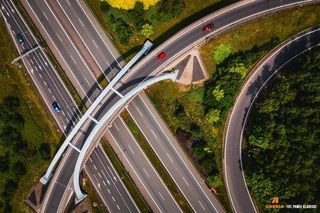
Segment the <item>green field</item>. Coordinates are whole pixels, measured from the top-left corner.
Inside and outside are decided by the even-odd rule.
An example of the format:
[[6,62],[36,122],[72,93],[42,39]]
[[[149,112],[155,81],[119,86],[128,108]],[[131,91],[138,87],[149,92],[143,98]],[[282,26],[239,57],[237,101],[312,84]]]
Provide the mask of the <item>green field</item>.
[[[149,96],[164,119],[182,145],[194,160],[197,165],[199,170],[209,169],[211,172],[205,171],[202,174],[207,176],[207,183],[215,188],[218,192],[223,203],[227,206],[228,201],[222,177],[222,140],[225,120],[232,105],[236,94],[249,71],[265,54],[282,41],[302,30],[318,24],[320,24],[320,6],[309,6],[291,10],[278,12],[237,28],[206,43],[205,47],[200,49],[201,56],[209,73],[210,78],[204,85],[196,86],[183,86],[168,82],[161,82],[156,85],[150,87],[147,92]],[[211,167],[206,161],[211,161]],[[220,92],[221,97],[217,98]],[[218,64],[216,60],[221,61]]]
[[[1,160],[0,164],[1,168],[0,175],[0,189],[1,193],[0,202],[0,212],[9,212],[12,207],[14,212],[32,212],[25,202],[28,193],[34,184],[38,182],[42,172],[45,171],[49,163],[50,155],[53,155],[55,149],[61,137],[61,133],[57,130],[53,120],[45,108],[26,70],[15,65],[11,65],[11,61],[17,56],[17,54],[3,22],[1,20],[0,25],[0,77],[1,81],[0,88],[0,102],[2,109],[0,124],[0,156]],[[40,149],[41,144],[50,144],[44,153]],[[14,128],[12,135],[6,134]],[[11,105],[7,103],[16,103]],[[9,144],[6,143],[9,139]]]

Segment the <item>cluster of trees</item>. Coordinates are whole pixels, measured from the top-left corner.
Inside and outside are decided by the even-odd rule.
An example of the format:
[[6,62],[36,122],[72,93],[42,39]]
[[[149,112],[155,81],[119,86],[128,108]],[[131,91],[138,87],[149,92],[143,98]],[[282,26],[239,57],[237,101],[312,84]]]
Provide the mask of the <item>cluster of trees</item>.
[[164,22],[170,19],[179,15],[184,8],[185,4],[183,0],[178,0],[174,1],[168,0],[164,0],[134,1],[136,0],[129,1],[125,1],[125,3],[121,3],[121,1],[111,1],[100,1],[100,8],[106,15],[108,22],[113,30],[117,35],[121,43],[126,44],[128,43],[130,39],[134,34],[141,35],[148,38],[153,34],[155,27]]
[[205,92],[203,100],[203,104],[205,108],[206,113],[206,117],[208,121],[217,127],[221,127],[221,123],[224,119],[228,111],[232,106],[234,102],[234,97],[236,93],[240,88],[243,81],[250,69],[257,59],[261,57],[266,51],[278,43],[278,39],[273,39],[268,42],[260,46],[255,46],[250,50],[237,52],[231,55],[231,46],[226,44],[219,45],[214,53],[213,57],[216,61],[216,71],[213,76],[205,85]]
[[[0,176],[3,181],[4,185],[2,193],[2,197],[5,203],[0,203],[0,207],[4,207],[4,212],[11,212],[12,208],[10,202],[11,198],[18,187],[18,183],[20,179],[27,171],[27,166],[25,163],[28,158],[33,155],[37,152],[33,147],[29,147],[27,141],[23,138],[22,133],[25,124],[25,120],[23,116],[19,111],[20,105],[20,101],[18,97],[14,96],[6,96],[0,106],[0,147],[1,151],[0,158]],[[50,151],[51,153],[50,145],[44,142],[39,148],[39,156],[43,159],[50,158]]]
[[254,105],[251,112],[246,130],[246,136],[248,145],[245,156],[246,161],[245,165],[245,169],[247,176],[248,184],[256,200],[263,206],[270,202],[271,197],[278,196],[282,203],[289,204],[307,204],[320,205],[320,172],[319,168],[320,160],[320,72],[320,50],[311,52],[293,61],[282,70],[275,79],[260,96]]

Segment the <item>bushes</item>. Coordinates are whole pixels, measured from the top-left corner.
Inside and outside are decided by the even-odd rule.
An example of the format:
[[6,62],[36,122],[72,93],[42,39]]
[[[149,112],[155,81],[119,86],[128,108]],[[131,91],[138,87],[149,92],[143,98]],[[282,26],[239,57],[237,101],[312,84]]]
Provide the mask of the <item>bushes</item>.
[[133,36],[139,37],[142,36],[148,38],[152,35],[155,27],[168,20],[179,15],[185,6],[183,0],[172,1],[170,0],[163,0],[158,2],[158,0],[154,0],[134,1],[136,0],[126,1],[122,2],[117,0],[111,0],[107,2],[109,2],[112,7],[105,1],[100,2],[100,7],[102,12],[105,13],[105,17],[107,17],[107,21],[110,25],[113,30],[116,34],[122,44],[127,44]]

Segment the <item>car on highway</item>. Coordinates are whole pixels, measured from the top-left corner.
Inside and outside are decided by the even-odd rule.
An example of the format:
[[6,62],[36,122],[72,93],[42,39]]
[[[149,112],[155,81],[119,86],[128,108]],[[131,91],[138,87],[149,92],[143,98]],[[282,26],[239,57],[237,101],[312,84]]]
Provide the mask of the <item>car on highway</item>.
[[205,33],[210,32],[213,28],[214,30],[214,25],[215,24],[211,23],[202,28],[202,31]]
[[160,61],[166,58],[166,54],[163,52],[161,52],[157,57],[157,61]]
[[22,35],[23,34],[17,34],[16,37],[17,40],[20,45],[23,45],[24,43],[24,39]]
[[56,101],[55,100],[52,104],[53,107],[56,112],[61,112],[61,108],[60,107]]

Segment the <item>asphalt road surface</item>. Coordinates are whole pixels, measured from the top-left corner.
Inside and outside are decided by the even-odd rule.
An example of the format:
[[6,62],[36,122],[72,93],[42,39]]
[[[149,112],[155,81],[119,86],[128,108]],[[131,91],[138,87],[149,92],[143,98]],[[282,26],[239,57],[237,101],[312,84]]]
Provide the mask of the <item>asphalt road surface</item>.
[[[256,1],[246,4],[242,4],[216,16],[209,19],[202,19],[203,22],[199,22],[181,33],[173,39],[171,39],[163,45],[156,50],[151,53],[150,57],[146,57],[141,63],[130,71],[130,72],[124,79],[125,84],[122,86],[124,93],[131,89],[133,85],[135,85],[140,81],[134,82],[130,80],[138,79],[142,79],[147,76],[151,75],[151,72],[159,72],[168,62],[176,57],[181,53],[187,50],[186,48],[191,48],[198,43],[198,41],[207,36],[209,36],[202,33],[201,28],[207,24],[212,22],[216,23],[216,30],[229,27],[228,25],[234,22],[236,22],[242,19],[247,19],[247,17],[253,14],[273,8],[283,3],[285,4],[289,2],[297,2],[295,1]],[[167,55],[167,59],[160,63],[156,62],[155,57],[160,51],[165,51]],[[107,102],[112,103],[114,99]]]
[[[119,150],[117,154],[120,158],[127,168],[132,168],[128,170],[130,175],[134,180],[137,186],[149,204],[152,210],[158,212],[181,212],[181,209],[173,198],[168,189],[159,176],[156,170],[155,170],[127,127],[122,119],[118,118],[112,123],[112,127],[108,128],[106,135],[106,137],[111,145],[112,145],[114,150]],[[129,152],[131,154],[126,154]]]
[[208,188],[188,159],[167,127],[150,102],[146,102],[147,98],[144,94],[142,94],[133,100],[129,105],[127,109],[129,113],[136,123],[166,169],[173,179],[195,212],[224,212],[223,208],[210,192]]
[[[23,58],[23,61],[29,73],[37,88],[52,114],[57,121],[58,125],[63,132],[67,134],[77,121],[81,115],[75,103],[70,95],[45,54],[42,49],[38,49]],[[114,169],[105,156],[101,156],[103,152],[100,147],[93,152],[92,157],[98,162],[97,165],[100,168],[101,174],[107,174],[112,173],[113,181],[110,189],[107,187],[108,196],[103,196],[109,198],[110,193],[111,195],[110,199],[106,199],[106,204],[109,209],[118,208],[117,206],[121,207],[121,212],[139,212],[137,207],[117,175]],[[1,11],[6,21],[9,30],[20,54],[25,53],[38,46],[38,44],[35,38],[24,22],[22,18],[12,3],[7,0],[0,0]],[[56,189],[61,195],[66,191],[66,186],[57,181],[56,185]],[[51,105],[53,101],[57,101],[62,110],[60,113],[55,112]],[[20,33],[24,39],[24,44],[18,44],[16,37]],[[109,169],[104,173],[99,163],[98,159],[103,159],[104,167]],[[95,169],[95,164],[88,163],[86,170]],[[71,154],[70,159],[76,160],[77,152],[75,151]],[[61,182],[68,182],[68,177]],[[55,212],[57,206],[52,207]],[[70,170],[67,166],[64,170]],[[99,178],[99,172],[96,172]],[[112,196],[115,200],[113,202]],[[115,177],[118,180],[114,180]]]
[[251,107],[259,93],[270,79],[284,66],[296,57],[316,46],[320,46],[320,26],[311,30],[298,35],[287,41],[273,51],[253,70],[251,75],[242,88],[240,94],[237,99],[231,114],[228,124],[225,143],[224,164],[225,181],[227,186],[227,190],[234,211],[240,213],[244,212],[251,213],[257,212],[249,193],[246,185],[241,162],[241,146],[243,131],[246,124],[246,119],[249,114]]
[[[42,49],[38,49],[22,58],[25,65],[41,96],[63,133],[67,134],[79,119],[80,113],[74,101],[45,54]],[[8,27],[10,33],[20,55],[21,55],[39,46],[35,38],[30,30],[26,25],[13,4],[8,0],[0,0],[1,7],[1,11]],[[53,110],[52,102],[57,101],[62,111],[58,113]],[[19,44],[16,37],[19,33],[24,38],[24,44]]]

